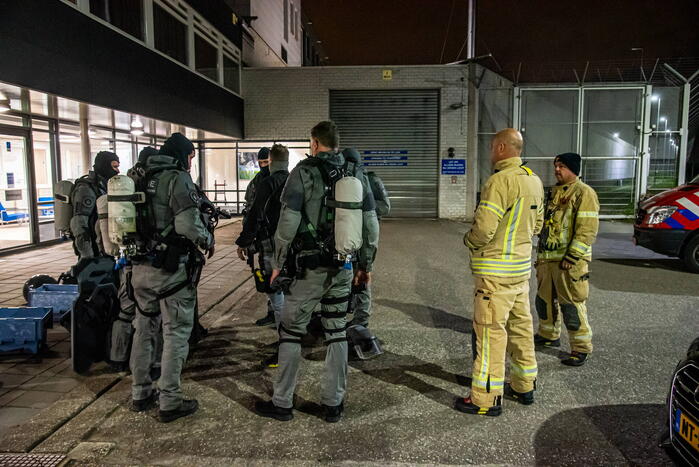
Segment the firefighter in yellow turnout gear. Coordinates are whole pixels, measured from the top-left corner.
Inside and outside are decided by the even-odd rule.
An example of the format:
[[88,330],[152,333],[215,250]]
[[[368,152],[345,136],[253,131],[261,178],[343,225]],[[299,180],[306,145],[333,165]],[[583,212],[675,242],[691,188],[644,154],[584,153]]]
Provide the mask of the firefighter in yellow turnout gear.
[[[475,283],[475,289],[472,344],[474,356],[470,397],[456,399],[455,408],[462,412],[481,415],[496,416],[502,412],[502,394],[526,405],[533,403],[537,369],[533,339],[533,325],[529,302],[529,280],[531,269],[532,237],[540,231],[543,221],[544,192],[541,180],[522,163],[520,156],[523,143],[521,134],[513,129],[506,129],[496,135],[491,144],[491,157],[495,171],[483,188],[472,228],[465,236],[464,242],[471,252],[471,267]],[[505,385],[505,370],[506,352],[511,356],[511,383]]]
[[558,184],[552,188],[547,198],[544,228],[539,241],[536,267],[538,288],[535,304],[539,320],[539,329],[534,341],[537,346],[556,347],[560,346],[561,318],[568,332],[572,353],[561,362],[570,366],[581,366],[592,351],[592,332],[588,321],[586,303],[589,292],[589,278],[588,265],[591,259],[591,249],[597,235],[599,226],[599,201],[594,190],[578,178],[581,158],[578,154],[566,153],[557,156],[554,161],[555,173]]

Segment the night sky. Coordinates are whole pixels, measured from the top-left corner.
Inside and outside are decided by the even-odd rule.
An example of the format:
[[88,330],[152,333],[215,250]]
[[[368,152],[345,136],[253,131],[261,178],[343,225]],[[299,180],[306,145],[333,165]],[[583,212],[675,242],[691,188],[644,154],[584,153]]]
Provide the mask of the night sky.
[[[699,57],[699,0],[601,0],[583,1],[561,0],[479,0],[477,4],[476,55],[492,53],[498,62],[488,64],[495,69],[513,70],[522,61],[530,70],[535,64],[558,62],[583,62],[590,60],[641,61],[641,53],[629,50],[633,47],[642,47],[646,67],[657,57]],[[330,65],[361,65],[384,64],[390,65],[447,63],[465,57],[466,49],[459,53],[466,37],[468,0],[303,0],[302,6],[323,44]]]

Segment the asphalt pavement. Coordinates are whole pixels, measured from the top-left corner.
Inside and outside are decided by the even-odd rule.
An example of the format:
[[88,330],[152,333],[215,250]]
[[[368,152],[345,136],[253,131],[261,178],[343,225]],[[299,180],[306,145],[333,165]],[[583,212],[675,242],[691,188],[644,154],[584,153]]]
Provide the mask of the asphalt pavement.
[[[684,271],[681,263],[632,245],[630,224],[604,222],[591,267],[591,290],[588,305],[595,349],[583,368],[570,368],[559,363],[568,344],[564,335],[562,349],[538,352],[539,376],[535,404],[526,407],[506,400],[502,416],[493,418],[465,415],[452,409],[454,398],[468,394],[473,283],[462,238],[469,225],[452,221],[388,220],[382,223],[381,245],[374,275],[374,312],[369,326],[383,342],[385,355],[366,362],[351,362],[345,416],[339,423],[328,424],[320,417],[319,384],[325,349],[320,343],[306,343],[293,420],[284,422],[261,418],[253,412],[254,401],[270,398],[275,369],[264,369],[259,362],[271,352],[276,336],[272,327],[256,327],[253,322],[265,313],[264,297],[256,293],[252,281],[237,280],[235,288],[201,318],[211,333],[192,353],[182,377],[186,395],[198,398],[201,408],[196,414],[169,424],[158,423],[155,411],[137,414],[128,410],[130,378],[125,375],[101,391],[47,434],[29,443],[31,424],[19,425],[0,445],[0,451],[60,454],[77,463],[180,465],[312,465],[332,463],[397,465],[404,464],[502,464],[579,465],[670,464],[669,458],[656,446],[664,421],[664,403],[671,373],[691,341],[699,334],[699,276]],[[60,400],[41,412],[46,416],[62,408]],[[227,256],[231,266],[247,274],[233,255]],[[22,449],[10,440],[23,439]]]

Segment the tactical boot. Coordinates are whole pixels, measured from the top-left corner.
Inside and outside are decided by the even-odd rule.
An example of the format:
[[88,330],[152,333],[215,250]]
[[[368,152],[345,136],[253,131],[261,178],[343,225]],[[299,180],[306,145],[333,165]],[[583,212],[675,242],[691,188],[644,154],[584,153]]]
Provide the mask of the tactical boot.
[[266,358],[262,361],[262,366],[268,368],[276,368],[279,366],[278,359],[278,352],[275,352],[274,354]]
[[496,405],[488,408],[482,408],[472,403],[470,396],[466,398],[457,398],[455,402],[455,409],[461,412],[469,414],[491,416],[493,417],[498,416],[502,413],[502,408],[501,397],[498,397],[496,401]]
[[572,351],[569,357],[561,361],[562,364],[569,366],[582,366],[587,358],[588,354],[576,351]]
[[344,410],[344,402],[343,402],[336,406],[331,406],[323,405],[325,421],[329,423],[334,423],[339,421],[342,417]]
[[255,325],[260,326],[264,326],[271,325],[275,323],[275,319],[274,314],[273,312],[268,312],[268,314],[264,317],[255,321]]
[[257,401],[255,404],[255,410],[258,415],[269,418],[273,418],[280,421],[289,421],[293,419],[293,415],[292,408],[283,408],[275,406],[272,401]]
[[179,418],[187,416],[194,413],[198,410],[198,401],[195,399],[190,400],[184,399],[179,408],[171,410],[159,410],[159,420],[163,423],[168,423],[173,421]]
[[547,339],[537,334],[534,337],[534,342],[535,346],[540,347],[560,347],[560,339],[557,339],[553,340]]
[[159,395],[157,391],[153,391],[149,396],[144,399],[134,400],[133,399],[129,409],[134,412],[141,412],[149,410],[156,407],[158,403],[158,399]]
[[522,393],[517,391],[513,390],[510,384],[506,384],[504,391],[505,397],[509,399],[520,403],[524,405],[530,405],[534,403],[534,390]]

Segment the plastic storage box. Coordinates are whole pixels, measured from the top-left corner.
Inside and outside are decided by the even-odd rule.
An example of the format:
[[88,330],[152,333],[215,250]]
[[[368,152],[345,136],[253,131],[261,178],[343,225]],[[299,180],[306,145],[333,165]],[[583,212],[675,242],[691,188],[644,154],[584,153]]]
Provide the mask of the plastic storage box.
[[0,351],[28,350],[36,355],[46,342],[47,329],[53,326],[52,308],[48,307],[20,307],[16,308],[0,308]]
[[53,311],[53,319],[57,323],[64,315],[72,310],[74,304],[77,299],[79,294],[77,285],[46,284],[34,289],[30,289],[29,294],[29,306],[34,307],[51,307]]

